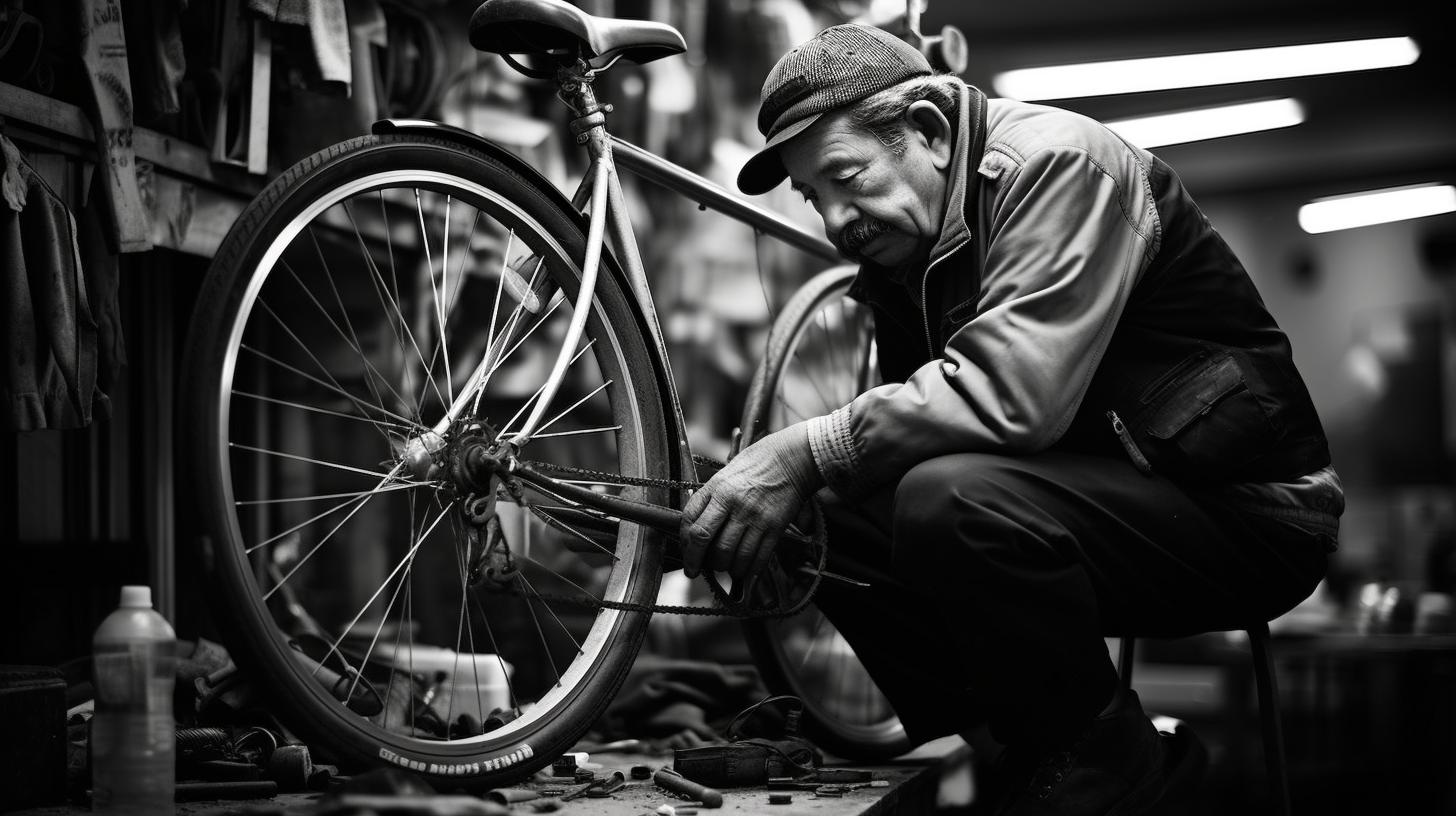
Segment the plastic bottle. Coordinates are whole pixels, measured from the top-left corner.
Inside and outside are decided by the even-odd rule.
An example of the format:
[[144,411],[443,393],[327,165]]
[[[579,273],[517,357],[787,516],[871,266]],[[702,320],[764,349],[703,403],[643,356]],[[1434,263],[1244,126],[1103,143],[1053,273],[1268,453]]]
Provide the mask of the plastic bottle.
[[92,813],[122,816],[162,814],[174,812],[175,782],[175,721],[173,713],[173,690],[175,685],[176,639],[172,626],[152,607],[150,586],[124,586],[121,591],[121,605],[98,626],[93,639],[93,675],[96,692],[95,711],[91,724]]

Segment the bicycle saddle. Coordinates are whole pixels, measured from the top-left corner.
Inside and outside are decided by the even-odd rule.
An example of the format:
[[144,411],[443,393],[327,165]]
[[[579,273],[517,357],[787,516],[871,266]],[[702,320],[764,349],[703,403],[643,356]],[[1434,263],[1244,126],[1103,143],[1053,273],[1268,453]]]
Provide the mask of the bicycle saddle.
[[687,51],[685,41],[680,33],[669,25],[647,21],[608,18],[591,15],[561,0],[485,0],[472,15],[468,39],[476,49],[490,53],[564,57],[579,56],[585,60],[622,58],[640,64]]

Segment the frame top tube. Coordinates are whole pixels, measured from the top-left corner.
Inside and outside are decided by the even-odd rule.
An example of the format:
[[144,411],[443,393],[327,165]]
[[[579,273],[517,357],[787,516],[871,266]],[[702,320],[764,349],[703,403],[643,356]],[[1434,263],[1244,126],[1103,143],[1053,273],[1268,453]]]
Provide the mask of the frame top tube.
[[704,206],[713,208],[795,247],[835,263],[846,262],[828,240],[787,220],[782,216],[733,194],[720,185],[615,136],[611,136],[614,158],[618,167],[682,195]]

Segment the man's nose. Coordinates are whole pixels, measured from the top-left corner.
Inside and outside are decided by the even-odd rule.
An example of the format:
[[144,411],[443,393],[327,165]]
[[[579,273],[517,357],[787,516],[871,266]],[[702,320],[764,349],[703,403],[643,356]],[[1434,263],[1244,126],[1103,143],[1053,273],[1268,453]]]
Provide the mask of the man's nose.
[[852,203],[841,199],[831,199],[826,201],[821,200],[820,213],[825,225],[826,234],[832,241],[836,240],[838,235],[850,224],[854,222],[859,216],[857,208],[853,207]]

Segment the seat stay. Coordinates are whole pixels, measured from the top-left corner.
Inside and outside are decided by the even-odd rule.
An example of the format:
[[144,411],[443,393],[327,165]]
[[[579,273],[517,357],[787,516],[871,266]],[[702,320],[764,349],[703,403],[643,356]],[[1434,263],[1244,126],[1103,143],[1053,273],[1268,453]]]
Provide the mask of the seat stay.
[[473,13],[469,28],[470,43],[479,50],[504,55],[523,54],[538,57],[571,60],[579,57],[590,62],[609,63],[621,58],[639,64],[686,52],[686,44],[681,34],[671,26],[653,21],[618,19],[591,15],[562,0],[485,0]]

